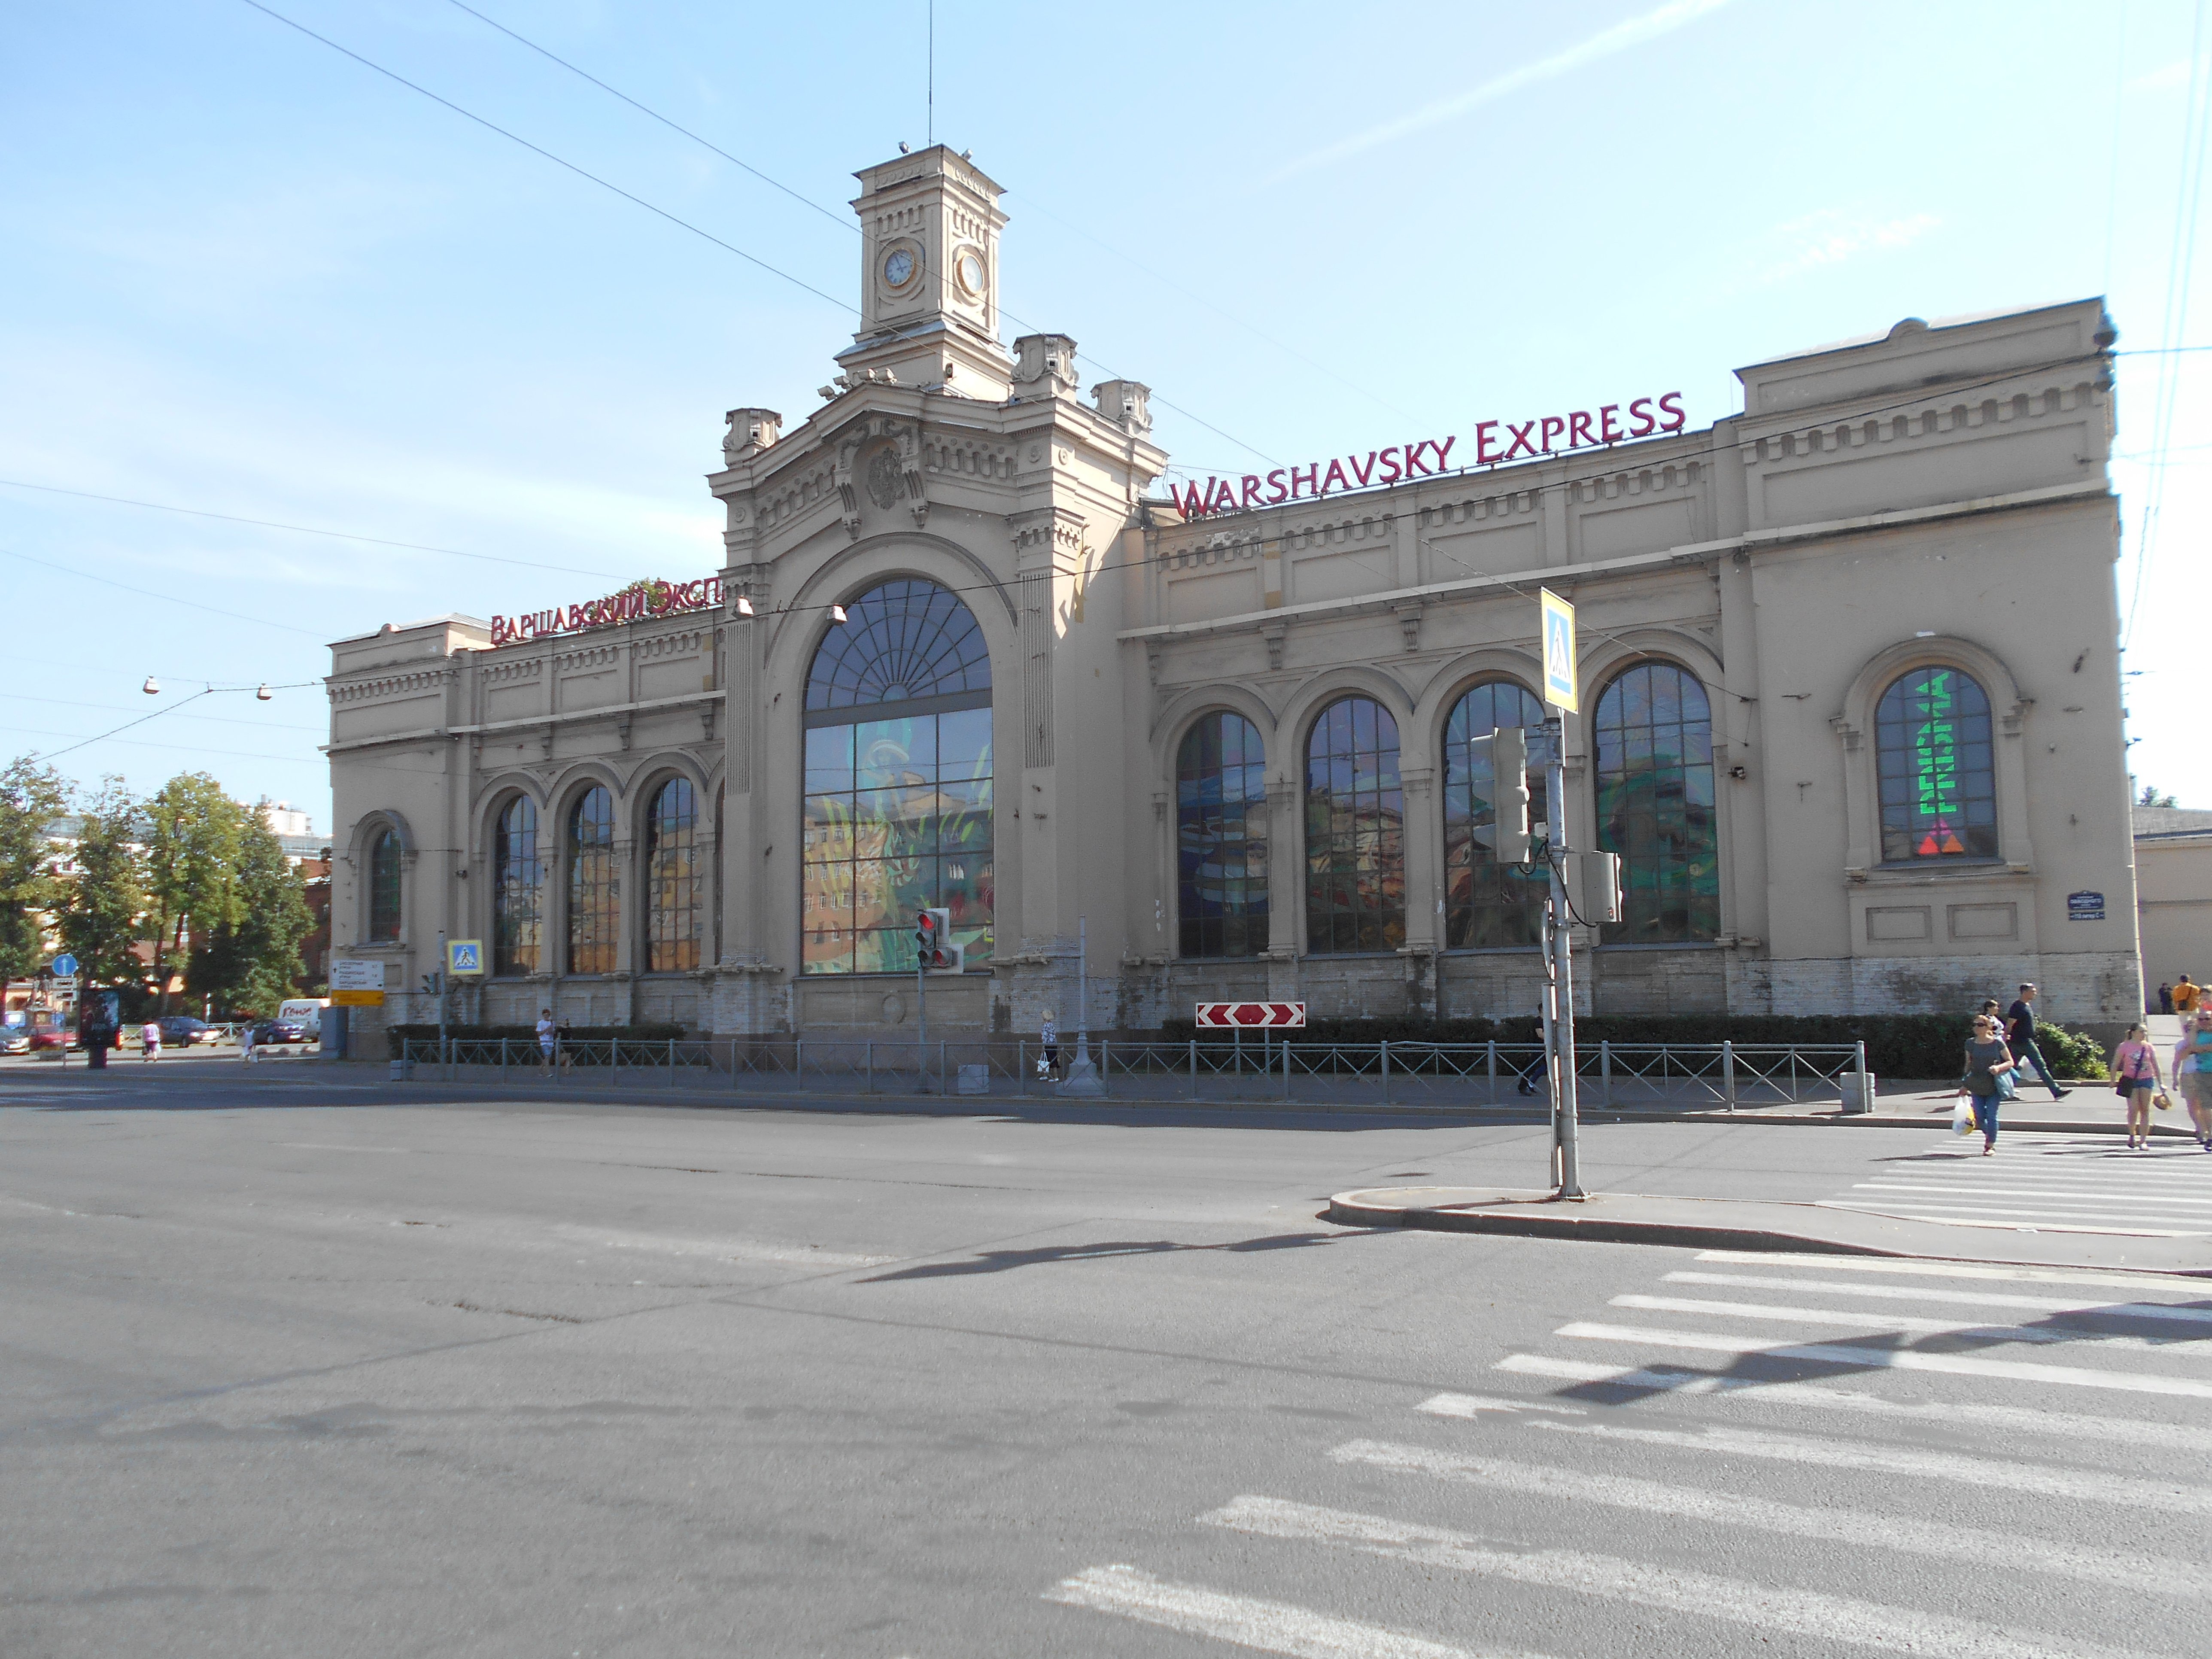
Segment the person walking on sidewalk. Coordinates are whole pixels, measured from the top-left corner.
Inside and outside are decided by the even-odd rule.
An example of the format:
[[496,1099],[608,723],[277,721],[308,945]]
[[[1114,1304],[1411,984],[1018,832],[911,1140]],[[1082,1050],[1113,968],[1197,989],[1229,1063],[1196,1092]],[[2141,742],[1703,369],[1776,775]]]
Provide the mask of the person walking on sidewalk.
[[1060,1046],[1055,1021],[1051,1012],[1046,1012],[1042,1015],[1039,1036],[1040,1054],[1038,1063],[1038,1073],[1041,1079],[1048,1082],[1059,1081]]
[[541,1055],[544,1076],[551,1077],[554,1073],[557,1030],[552,1016],[552,1012],[549,1007],[542,1010],[540,1020],[535,1025],[535,1032]]
[[242,1061],[248,1065],[255,1062],[255,1022],[250,1016],[240,1025],[237,1041]]
[[142,1061],[156,1061],[160,1057],[161,1044],[161,1030],[157,1022],[149,1020],[143,1024],[140,1034],[142,1044]]
[[2195,1012],[2200,995],[2200,988],[2194,982],[2191,974],[2185,971],[2175,984],[2172,992],[2172,1012],[2185,1017]]
[[2018,1063],[1998,1032],[1996,1025],[1990,1016],[1978,1013],[1973,1022],[1973,1036],[1966,1050],[1965,1085],[1972,1097],[1976,1123],[1984,1137],[1984,1156],[1993,1155],[1997,1136],[1999,1104],[2005,1091],[2012,1087],[2012,1076]]
[[2013,1056],[2028,1062],[2055,1099],[2064,1099],[2071,1091],[2057,1083],[2035,1042],[2035,1018],[2032,1006],[2038,993],[2035,984],[2024,982],[2018,987],[2020,994],[2007,1012],[2007,1036]]
[[2212,1152],[2212,1012],[2201,1010],[2183,1022],[2183,1035],[2173,1053],[2175,1085],[2184,1096],[2201,1146]]
[[2173,988],[2170,982],[2162,981],[2158,988],[2159,1007],[2157,1011],[2161,1014],[2170,1016],[2174,1013]]
[[2146,1027],[2140,1023],[2130,1024],[2122,1042],[2117,1047],[2112,1061],[2118,1091],[2127,1101],[2128,1148],[2148,1150],[2152,1093],[2161,1081],[2155,1048],[2149,1043]]

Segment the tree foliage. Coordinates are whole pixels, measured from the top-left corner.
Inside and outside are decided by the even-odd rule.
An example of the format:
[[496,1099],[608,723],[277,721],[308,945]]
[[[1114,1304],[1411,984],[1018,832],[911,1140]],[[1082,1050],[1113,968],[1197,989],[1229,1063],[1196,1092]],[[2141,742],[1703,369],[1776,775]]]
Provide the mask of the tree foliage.
[[148,907],[139,802],[127,791],[121,778],[110,775],[82,811],[76,860],[80,873],[69,887],[58,918],[58,930],[68,950],[79,959],[82,973],[95,982],[139,981],[144,969],[131,950],[143,933],[143,920]]
[[59,774],[29,757],[19,757],[0,770],[0,994],[10,981],[32,976],[46,960],[41,919],[58,908],[63,889],[51,872],[52,850],[45,836],[46,827],[66,809],[70,789]]
[[147,886],[155,919],[153,975],[166,988],[168,963],[196,930],[208,939],[241,921],[236,874],[241,866],[248,830],[262,820],[225,793],[219,781],[202,771],[175,775],[145,803]]
[[195,995],[210,995],[228,1009],[270,1014],[293,993],[301,969],[300,943],[313,926],[302,878],[287,860],[279,837],[268,827],[264,810],[240,808],[236,853],[228,872],[222,913],[227,919],[208,933],[204,946],[192,953],[187,973],[187,987]]
[[2176,797],[2171,792],[2161,793],[2154,785],[2146,784],[2142,787],[2137,805],[2144,807],[2159,808],[2173,808],[2176,805]]

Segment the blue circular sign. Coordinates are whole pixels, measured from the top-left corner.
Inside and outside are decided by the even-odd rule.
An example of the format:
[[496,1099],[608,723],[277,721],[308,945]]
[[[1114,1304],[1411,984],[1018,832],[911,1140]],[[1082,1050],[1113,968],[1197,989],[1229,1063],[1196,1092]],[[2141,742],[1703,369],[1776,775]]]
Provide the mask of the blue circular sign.
[[71,954],[64,953],[57,957],[52,964],[52,970],[58,977],[70,977],[76,975],[80,965],[77,959]]

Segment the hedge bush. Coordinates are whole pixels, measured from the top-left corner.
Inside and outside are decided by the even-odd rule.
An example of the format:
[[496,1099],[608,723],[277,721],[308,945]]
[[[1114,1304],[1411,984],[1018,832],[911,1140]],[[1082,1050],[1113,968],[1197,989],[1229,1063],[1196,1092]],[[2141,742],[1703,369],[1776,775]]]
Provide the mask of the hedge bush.
[[[607,1041],[619,1037],[625,1044],[681,1040],[686,1036],[686,1028],[675,1024],[643,1024],[632,1025],[571,1027],[563,1034],[575,1060],[588,1064],[587,1054],[574,1052],[580,1045],[599,1043],[603,1054]],[[534,1051],[538,1041],[534,1024],[447,1024],[444,1034],[449,1038],[473,1042],[508,1040]],[[440,1035],[439,1026],[434,1024],[398,1024],[386,1028],[388,1057],[399,1059],[403,1040],[434,1041]]]
[[[1971,1018],[1959,1015],[1759,1016],[1758,1015],[1579,1016],[1576,1023],[1577,1042],[1717,1044],[1720,1043],[1828,1045],[1866,1041],[1869,1067],[1878,1076],[1907,1079],[1946,1079],[1960,1074]],[[1413,1018],[1316,1019],[1293,1040],[1304,1043],[1402,1042],[1533,1043],[1540,1041],[1540,1022],[1535,1015],[1495,1019],[1475,1018],[1423,1021]],[[2104,1051],[2094,1037],[2039,1021],[2037,1045],[2057,1077],[2100,1080],[2107,1075]],[[1191,1018],[1165,1020],[1162,1033],[1171,1041],[1186,1042],[1200,1036]],[[1202,1035],[1209,1042],[1224,1040],[1229,1034],[1211,1030]]]

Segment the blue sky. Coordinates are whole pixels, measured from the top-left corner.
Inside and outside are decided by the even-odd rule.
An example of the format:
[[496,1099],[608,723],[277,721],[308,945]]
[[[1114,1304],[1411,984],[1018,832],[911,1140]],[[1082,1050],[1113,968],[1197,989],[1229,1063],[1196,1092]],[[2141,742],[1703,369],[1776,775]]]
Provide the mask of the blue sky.
[[[1768,0],[1524,5],[1006,5],[938,0],[936,129],[1008,187],[1004,301],[1027,325],[1075,336],[1086,381],[1120,373],[1155,386],[1158,437],[1199,473],[1470,430],[1475,419],[1681,388],[1694,425],[1738,409],[1733,367],[1894,323],[2108,293],[2125,349],[2161,344],[2172,277],[2196,6],[2188,3],[1795,5]],[[116,771],[144,790],[187,765],[330,819],[320,685],[329,638],[453,609],[488,617],[717,566],[718,520],[704,489],[728,407],[761,404],[803,419],[853,325],[850,313],[584,180],[234,0],[5,4],[0,66],[0,569],[11,596],[0,660],[0,756],[60,750],[209,684],[281,688],[216,694],[57,761],[83,781]],[[269,0],[275,9],[835,296],[858,289],[850,172],[926,139],[925,0],[819,7],[471,3],[830,211],[793,201],[442,0]],[[2149,488],[2163,471],[2157,530],[2129,657],[2134,770],[2192,805],[2212,806],[2187,716],[2204,607],[2176,599],[2203,566],[2209,354],[2123,358],[2119,392],[2124,611]],[[54,494],[59,489],[453,550],[381,546]],[[2152,453],[2160,374],[2179,375],[2163,453]]]

